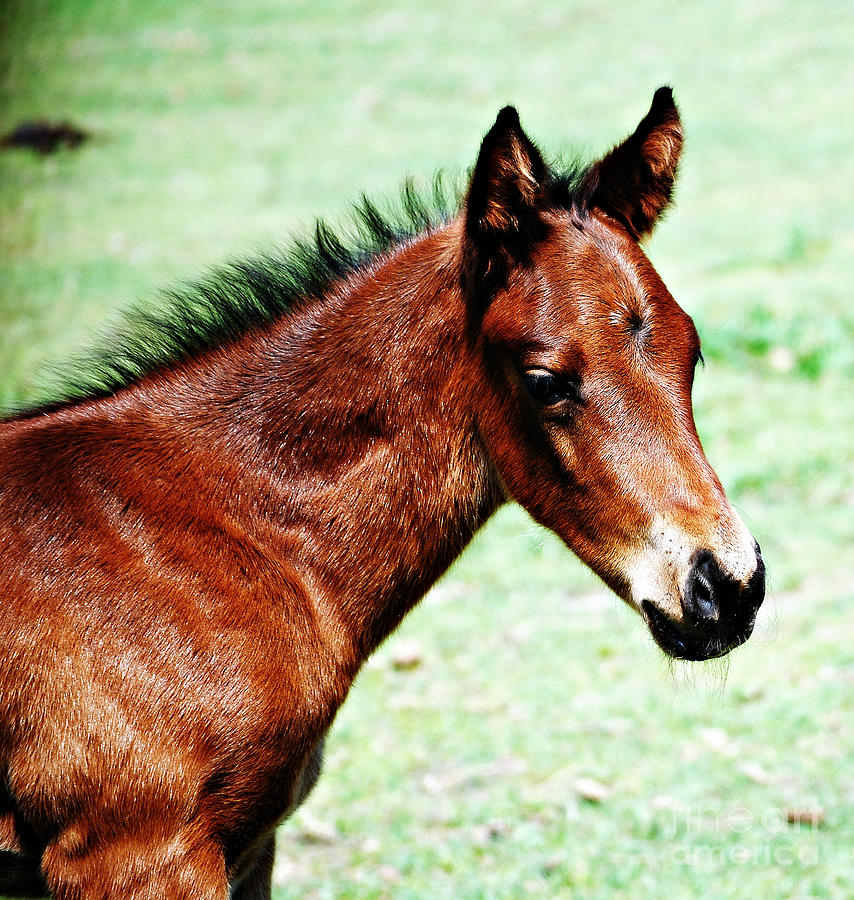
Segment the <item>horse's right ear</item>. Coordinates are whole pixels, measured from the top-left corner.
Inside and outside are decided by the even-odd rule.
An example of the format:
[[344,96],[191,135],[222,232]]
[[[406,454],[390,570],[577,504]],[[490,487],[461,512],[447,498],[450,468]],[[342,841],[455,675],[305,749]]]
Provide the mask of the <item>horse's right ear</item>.
[[525,232],[539,219],[538,212],[543,199],[547,170],[540,153],[522,129],[517,111],[509,105],[500,111],[494,124],[483,140],[468,190],[465,206],[465,224],[468,237],[476,244],[484,241],[501,244],[504,240]]

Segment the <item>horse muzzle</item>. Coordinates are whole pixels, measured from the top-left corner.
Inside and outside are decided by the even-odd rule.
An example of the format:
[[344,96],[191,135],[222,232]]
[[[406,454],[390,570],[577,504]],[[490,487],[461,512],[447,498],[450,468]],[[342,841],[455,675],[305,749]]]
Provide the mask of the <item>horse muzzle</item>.
[[680,622],[672,619],[646,598],[642,603],[642,611],[652,634],[659,646],[669,655],[675,658],[696,661],[722,656],[748,639],[752,633],[757,612],[765,597],[765,568],[758,545],[756,545],[756,568],[746,584],[733,579],[722,570],[713,553],[707,550],[697,553],[684,586],[681,599],[682,615]]

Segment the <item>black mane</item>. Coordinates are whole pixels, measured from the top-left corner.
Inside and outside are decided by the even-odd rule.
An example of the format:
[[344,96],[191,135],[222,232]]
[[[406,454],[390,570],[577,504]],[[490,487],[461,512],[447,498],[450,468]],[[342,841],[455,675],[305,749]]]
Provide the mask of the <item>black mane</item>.
[[[103,332],[93,348],[79,355],[48,379],[47,398],[12,413],[14,417],[29,418],[86,400],[110,396],[167,365],[195,357],[216,346],[223,345],[297,308],[302,303],[324,297],[331,285],[360,270],[380,256],[423,233],[447,223],[459,210],[464,196],[457,179],[448,184],[440,172],[427,192],[418,192],[411,179],[404,182],[399,201],[383,209],[364,196],[354,207],[350,224],[337,232],[318,219],[312,237],[294,240],[282,250],[224,264],[198,280],[161,292],[156,303],[137,303],[122,313],[114,327]],[[588,171],[574,164],[559,173],[550,173],[549,194],[555,206],[583,209],[588,189]]]

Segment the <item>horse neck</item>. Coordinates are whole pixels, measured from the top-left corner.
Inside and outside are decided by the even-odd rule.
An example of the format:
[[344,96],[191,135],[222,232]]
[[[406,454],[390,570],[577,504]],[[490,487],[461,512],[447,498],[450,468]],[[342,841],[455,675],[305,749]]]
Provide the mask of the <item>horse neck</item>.
[[339,633],[343,629],[360,660],[389,633],[450,564],[503,498],[502,487],[480,439],[474,412],[479,372],[466,331],[465,303],[459,285],[454,226],[422,237],[365,271],[326,300],[282,322],[256,358],[247,368],[257,441],[252,460],[263,500],[256,513],[270,530],[281,554],[311,589],[318,614],[325,615]]

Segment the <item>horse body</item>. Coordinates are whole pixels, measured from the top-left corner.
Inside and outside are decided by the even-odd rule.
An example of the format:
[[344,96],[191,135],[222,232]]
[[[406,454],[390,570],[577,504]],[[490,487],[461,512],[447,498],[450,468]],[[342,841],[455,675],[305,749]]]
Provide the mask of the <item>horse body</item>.
[[[115,393],[0,424],[0,597],[7,648],[0,662],[0,890],[71,897],[270,897],[274,827],[306,796],[319,771],[323,738],[362,663],[509,496],[518,500],[642,613],[666,651],[693,659],[719,654],[748,637],[761,596],[762,561],[701,452],[690,412],[690,383],[699,345],[692,325],[667,292],[637,244],[667,202],[680,142],[672,99],[660,93],[637,133],[598,164],[597,180],[563,207],[536,150],[506,110],[485,139],[463,212],[443,226],[426,230],[329,284],[324,295],[233,340],[153,372]],[[624,171],[633,157],[644,164],[645,182]],[[621,210],[626,187],[608,188],[621,178],[637,195]]]
[[[227,863],[240,864],[249,825],[274,824],[298,799],[300,779],[363,659],[445,569],[502,497],[468,418],[414,431],[401,422],[434,422],[455,403],[447,391],[419,391],[420,369],[433,353],[439,367],[453,368],[460,328],[438,321],[446,304],[415,311],[389,271],[383,319],[370,314],[370,287],[288,319],[278,335],[250,335],[230,352],[104,399],[4,425],[0,433],[0,501],[18,514],[0,543],[6,559],[30,563],[4,583],[5,616],[13,643],[2,664],[4,711],[18,726],[6,745],[11,822],[49,823],[44,833],[28,836],[39,849],[56,828],[73,828],[76,843],[97,846],[101,834],[82,835],[78,820],[118,822],[127,808],[140,809],[139,827],[172,819],[168,838],[201,819],[224,840]],[[402,317],[414,313],[435,321],[423,355],[388,366],[368,349],[380,345],[392,357]],[[339,352],[327,329],[348,347],[347,370],[325,358]],[[308,366],[325,374],[313,387],[291,370]],[[406,268],[404,248],[384,268]],[[93,741],[92,721],[110,724]],[[94,772],[108,795],[91,788]],[[191,386],[204,381],[205,400]],[[445,234],[423,239],[446,244]],[[351,333],[340,334],[344,314]]]

